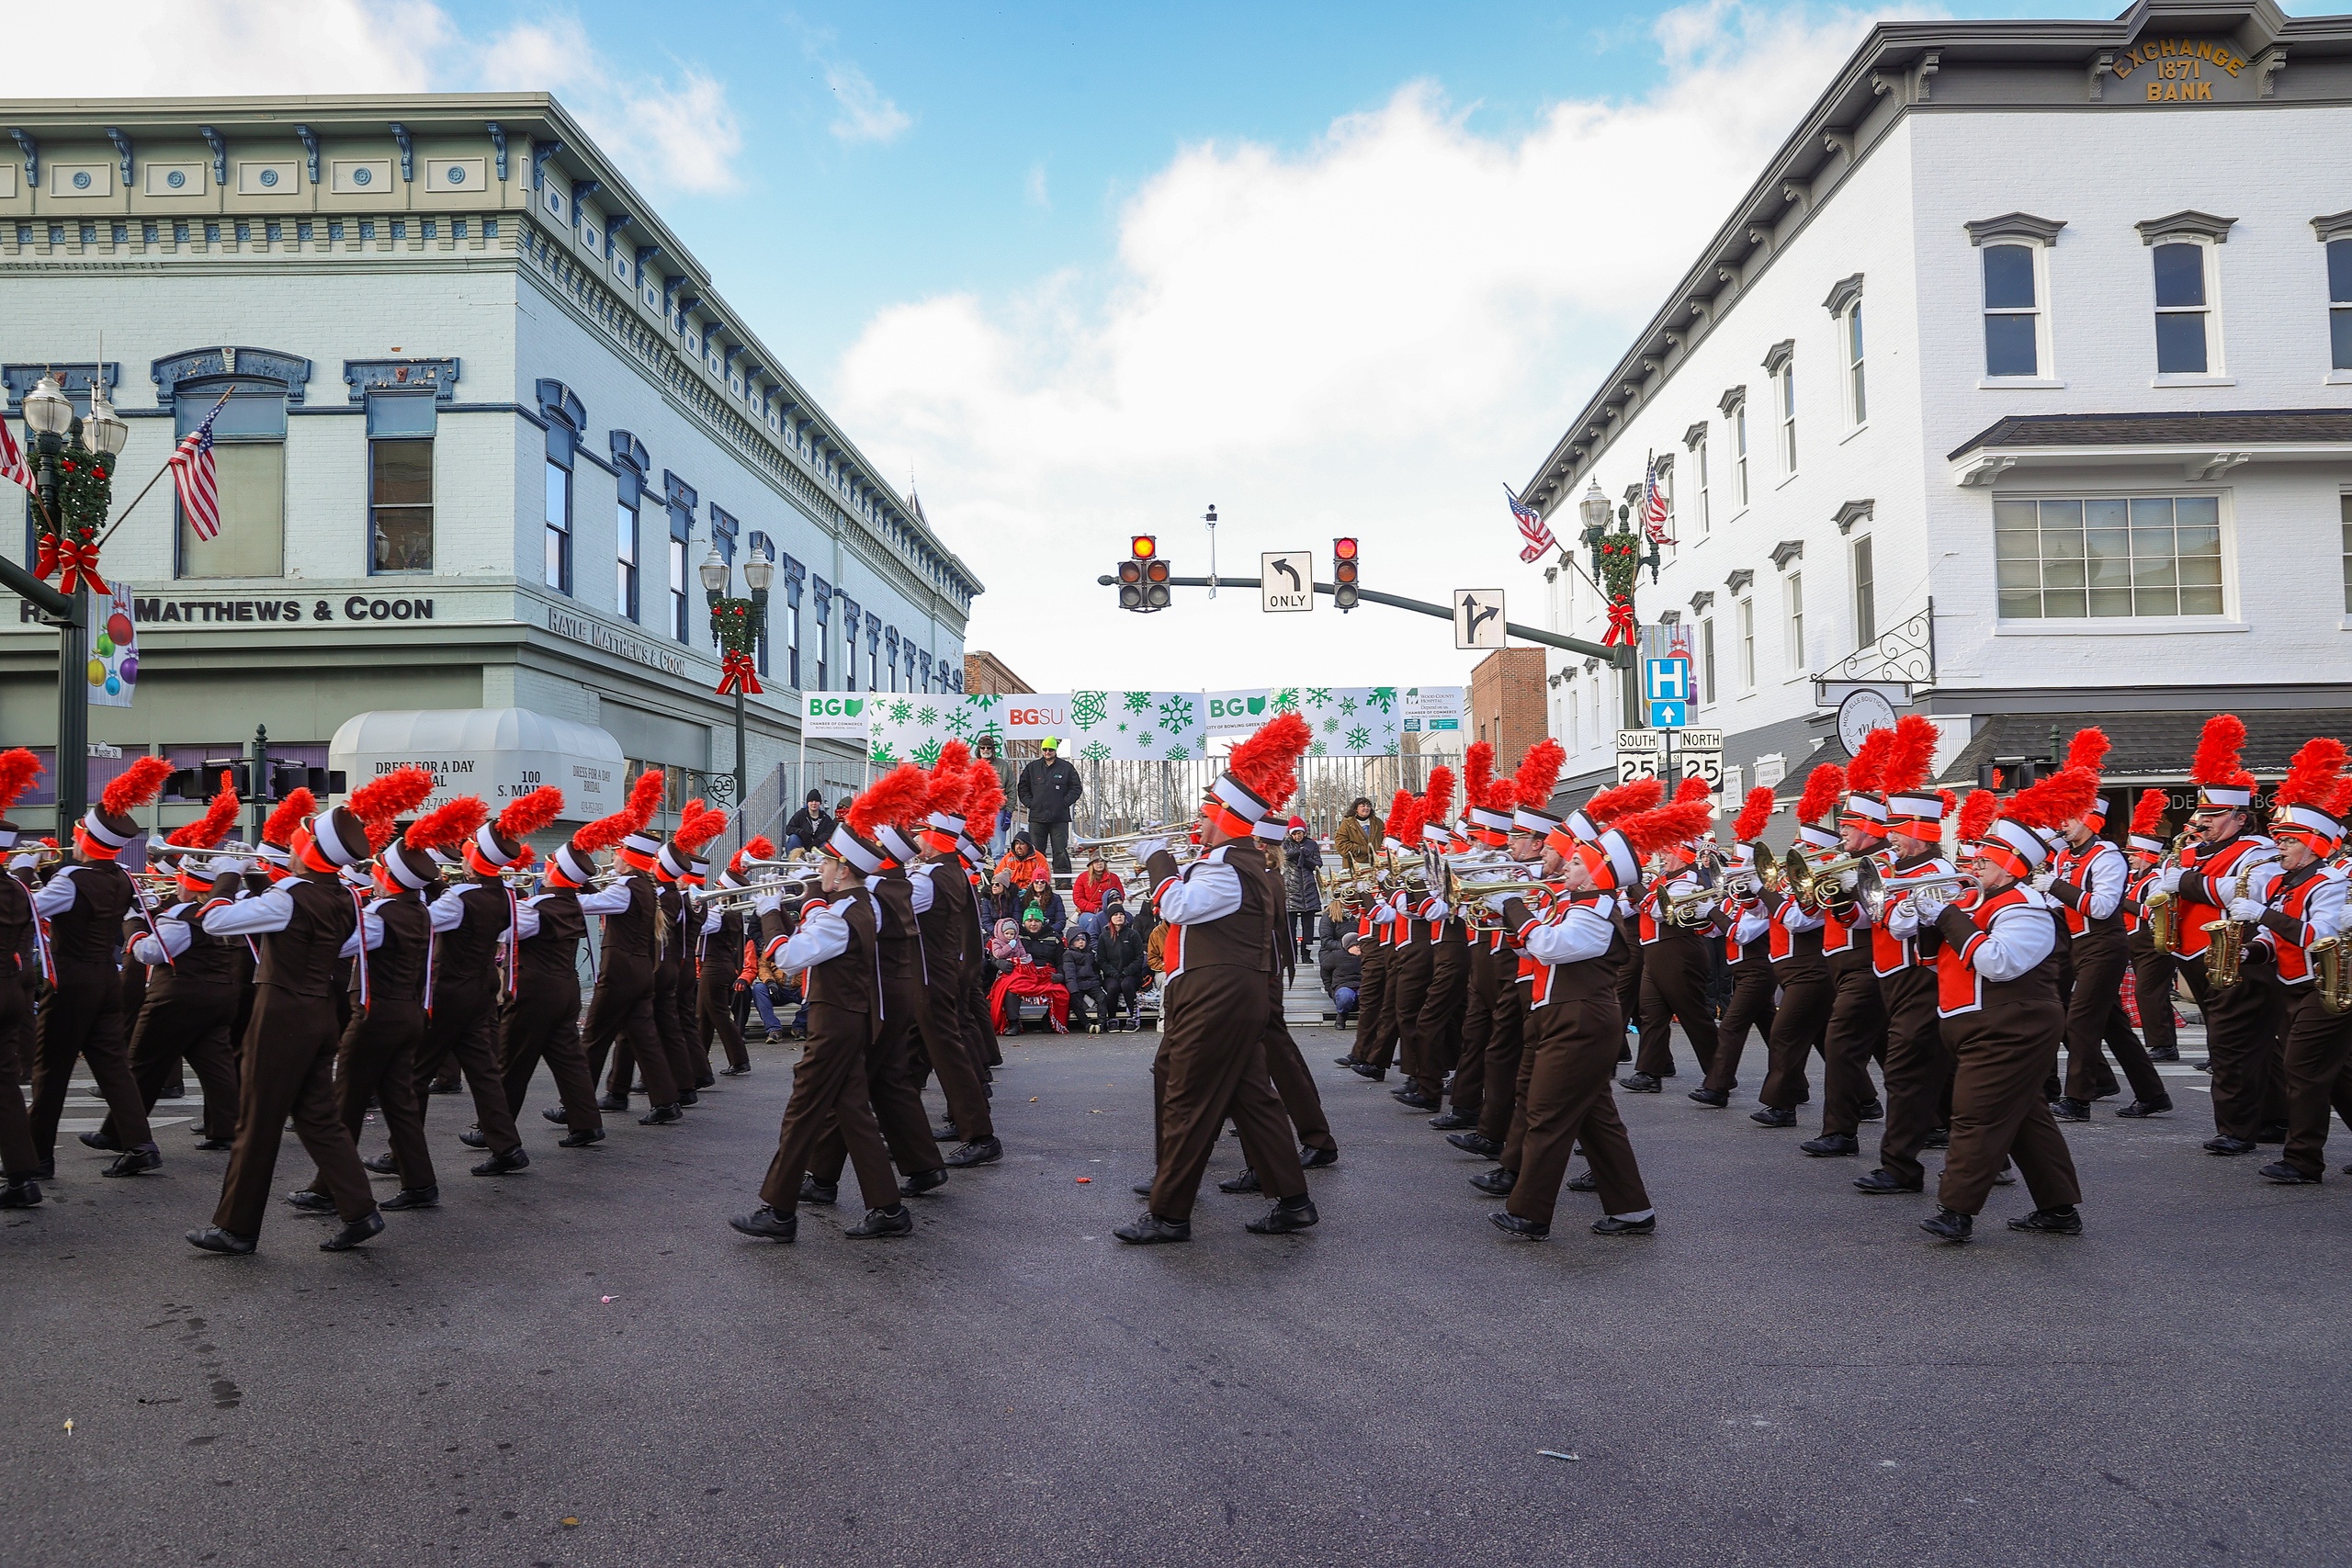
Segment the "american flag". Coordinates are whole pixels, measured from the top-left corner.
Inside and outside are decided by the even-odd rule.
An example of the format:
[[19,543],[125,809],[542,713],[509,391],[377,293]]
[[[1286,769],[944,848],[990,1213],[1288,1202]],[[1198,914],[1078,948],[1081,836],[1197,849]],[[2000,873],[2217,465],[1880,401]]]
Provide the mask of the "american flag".
[[1557,542],[1542,517],[1520,499],[1506,483],[1506,496],[1519,529],[1526,542],[1521,553],[1521,562],[1532,563],[1547,552],[1558,548]]
[[217,479],[213,451],[212,425],[228,399],[224,396],[205,417],[199,425],[180,441],[166,464],[172,471],[181,507],[198,539],[209,541],[218,536],[220,522]]
[[1676,542],[1667,532],[1668,511],[1666,491],[1659,482],[1658,468],[1653,453],[1645,466],[1642,506],[1642,514],[1645,537],[1654,546],[1671,545]]
[[36,481],[27,464],[22,451],[4,417],[0,417],[0,479],[15,482],[28,491],[36,489]]

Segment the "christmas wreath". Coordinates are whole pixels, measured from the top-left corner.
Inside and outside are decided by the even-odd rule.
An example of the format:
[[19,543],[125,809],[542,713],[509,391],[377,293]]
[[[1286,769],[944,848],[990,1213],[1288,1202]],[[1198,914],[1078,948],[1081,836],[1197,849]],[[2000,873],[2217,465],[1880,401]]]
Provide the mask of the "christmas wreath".
[[721,678],[715,693],[725,695],[740,690],[748,694],[763,694],[763,689],[758,678],[753,652],[757,636],[753,620],[754,602],[747,598],[722,598],[715,601],[712,607],[713,625],[721,651]]
[[1595,547],[1601,589],[1609,598],[1608,623],[1603,645],[1632,644],[1635,639],[1636,625],[1634,607],[1634,592],[1641,561],[1641,542],[1632,532],[1623,531],[1602,536]]
[[98,572],[97,536],[111,506],[112,460],[75,442],[68,446],[56,459],[58,477],[54,515],[46,508],[36,508],[39,535],[35,573],[41,581],[62,572],[60,588],[70,596],[85,584],[96,593],[111,592]]

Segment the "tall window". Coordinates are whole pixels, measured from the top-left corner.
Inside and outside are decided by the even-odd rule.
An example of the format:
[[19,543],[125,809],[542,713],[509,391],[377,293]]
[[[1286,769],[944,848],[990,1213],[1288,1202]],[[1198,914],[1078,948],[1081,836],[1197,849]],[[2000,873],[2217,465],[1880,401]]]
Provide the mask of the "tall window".
[[[211,539],[199,538],[183,513],[178,523],[180,575],[184,578],[280,577],[284,571],[286,404],[282,394],[251,394],[240,391],[222,407],[214,423],[214,459],[220,527]],[[182,388],[175,401],[178,434],[185,436],[211,411],[219,393]]]
[[1865,647],[1876,640],[1874,585],[1874,555],[1871,536],[1865,535],[1854,542],[1851,551],[1854,602],[1853,606],[1856,647]]
[[1737,655],[1742,692],[1752,692],[1756,685],[1755,626],[1753,599],[1744,597],[1736,602],[1736,620],[1738,643]]
[[1806,667],[1804,635],[1804,607],[1802,572],[1791,572],[1784,580],[1784,632],[1788,669],[1792,672],[1802,672]]
[[688,543],[673,535],[668,542],[668,587],[670,635],[682,644],[689,641]]
[[1749,501],[1748,435],[1747,405],[1744,399],[1734,405],[1728,420],[1733,439],[1733,453],[1735,467],[1734,502],[1736,511],[1745,510]]
[[1780,453],[1783,475],[1793,475],[1797,470],[1796,416],[1793,385],[1793,355],[1784,361],[1775,377]]
[[633,505],[620,503],[616,508],[616,613],[633,622],[640,619],[639,582],[640,570],[639,510]]
[[1982,252],[1986,373],[1987,378],[2041,376],[2040,321],[2036,249],[2021,243],[1984,245]]
[[876,621],[869,615],[867,619],[867,690],[877,691],[882,689],[879,637]]
[[1867,401],[1862,305],[1858,299],[1846,311],[1843,335],[1846,353],[1849,410],[1851,423],[1858,426],[1867,422]]
[[784,616],[788,684],[795,690],[801,690],[801,608],[797,591],[788,593]]
[[2201,375],[2210,373],[2212,357],[2209,342],[2209,258],[2211,247],[2198,243],[2174,242],[2154,246],[2157,369],[2159,375]]
[[2331,366],[2336,371],[2352,371],[2352,238],[2332,240],[2326,247],[2330,299]]
[[1565,700],[1561,705],[1566,720],[1564,739],[1566,750],[1573,755],[1580,749],[1580,694],[1573,673],[1565,677],[1566,688]]
[[1711,503],[1707,441],[1703,433],[1692,447],[1697,482],[1696,516],[1697,534],[1703,537],[1711,531]]
[[2340,496],[2341,540],[2346,612],[2352,615],[2352,492]]
[[2004,619],[2059,619],[2222,615],[2225,605],[2217,497],[2125,497],[1996,500],[1995,514],[1999,615]]
[[544,585],[569,595],[571,589],[571,471],[550,457],[545,464],[543,502]]
[[433,393],[373,393],[366,400],[369,446],[370,533],[368,558],[370,573],[430,572],[433,569],[433,445],[435,413]]
[[830,611],[830,592],[820,581],[817,586],[816,600],[817,620],[815,657],[816,689],[821,692],[830,690],[831,658]]
[[1700,698],[1702,705],[1712,705],[1716,701],[1717,692],[1714,620],[1711,616],[1700,620]]

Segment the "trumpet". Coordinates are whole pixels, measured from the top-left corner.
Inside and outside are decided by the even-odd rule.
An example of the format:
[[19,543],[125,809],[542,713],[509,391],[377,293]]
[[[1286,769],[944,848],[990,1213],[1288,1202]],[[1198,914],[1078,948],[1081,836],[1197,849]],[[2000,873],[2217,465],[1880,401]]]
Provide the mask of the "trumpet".
[[703,896],[698,901],[700,908],[727,910],[750,908],[771,896],[781,899],[799,897],[818,890],[820,884],[814,878],[764,878],[737,888],[725,888]]
[[1981,886],[1976,876],[1964,873],[1943,874],[1889,885],[1874,864],[1863,866],[1858,874],[1852,898],[1876,925],[1883,922],[1889,906],[1922,889],[1951,888],[1976,891]]
[[1703,886],[1681,893],[1664,891],[1659,896],[1660,911],[1668,922],[1688,929],[1702,929],[1713,923],[1714,910],[1711,908],[1701,908],[1719,903],[1725,890],[1720,887]]
[[1174,826],[1141,829],[1128,833],[1100,838],[1071,838],[1070,848],[1074,851],[1082,850],[1090,852],[1131,844],[1149,839],[1170,839],[1180,836],[1190,829]]

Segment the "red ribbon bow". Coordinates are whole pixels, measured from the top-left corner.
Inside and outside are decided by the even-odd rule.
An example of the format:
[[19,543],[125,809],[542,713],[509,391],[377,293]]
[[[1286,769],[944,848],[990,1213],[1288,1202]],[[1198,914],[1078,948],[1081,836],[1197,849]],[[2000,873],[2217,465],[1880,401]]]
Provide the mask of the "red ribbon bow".
[[95,541],[62,540],[54,536],[43,536],[40,542],[35,567],[35,577],[44,581],[62,570],[61,591],[71,595],[85,583],[94,592],[106,593],[112,592],[98,574],[99,551]]
[[763,689],[758,678],[754,661],[749,653],[739,650],[729,650],[721,658],[722,675],[715,694],[728,694],[740,690],[748,694],[763,694]]
[[1608,624],[1603,640],[1604,647],[1622,644],[1632,645],[1636,641],[1637,626],[1633,602],[1627,596],[1613,599],[1609,607]]

